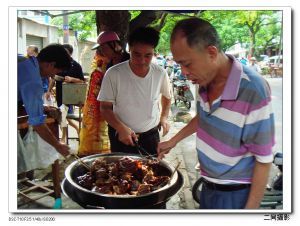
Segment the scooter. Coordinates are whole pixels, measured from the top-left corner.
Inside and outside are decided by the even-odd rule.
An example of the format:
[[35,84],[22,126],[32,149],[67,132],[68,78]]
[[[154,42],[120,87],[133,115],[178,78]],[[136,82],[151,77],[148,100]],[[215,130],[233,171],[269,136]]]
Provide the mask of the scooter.
[[265,208],[269,208],[274,209],[278,207],[276,206],[282,206],[283,196],[282,192],[283,190],[283,154],[281,153],[276,153],[274,156],[273,165],[279,169],[278,173],[272,179],[271,184],[267,184],[266,190],[263,198],[261,202],[261,207]]
[[166,68],[167,73],[169,77],[172,75],[173,71],[174,71],[173,66],[169,65],[167,65]]
[[[191,101],[195,100],[194,99],[193,95],[190,89],[190,85],[187,82],[186,78],[179,76],[174,76],[173,81],[172,79],[173,86],[173,90],[175,105],[176,105],[176,107],[179,102],[180,101],[184,102],[185,105],[187,109],[190,109],[191,107]],[[178,71],[177,74],[182,72]]]

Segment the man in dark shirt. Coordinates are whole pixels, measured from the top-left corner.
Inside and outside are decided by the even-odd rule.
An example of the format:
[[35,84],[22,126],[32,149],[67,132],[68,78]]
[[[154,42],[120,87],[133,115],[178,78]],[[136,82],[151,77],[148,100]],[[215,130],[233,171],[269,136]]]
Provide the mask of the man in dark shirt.
[[[62,86],[63,82],[68,83],[82,83],[84,82],[84,78],[82,69],[81,65],[72,58],[73,49],[72,45],[68,44],[63,44],[63,46],[69,54],[71,58],[71,67],[67,70],[63,71],[60,73],[58,75],[64,78],[62,81],[59,81],[51,80],[51,84],[49,86],[48,94],[49,96],[54,85],[55,82],[56,84],[56,97],[57,105],[59,108],[62,104]],[[68,119],[69,124],[76,130],[79,135],[79,129],[77,125],[71,120]],[[66,139],[65,138],[66,132],[66,126],[63,130],[62,140]],[[73,106],[69,104],[69,108],[68,113],[73,113]]]
[[[66,70],[58,74],[59,76],[64,77],[64,80],[62,81],[55,81],[56,85],[56,97],[57,105],[59,108],[62,104],[62,84],[63,82],[70,83],[82,83],[84,82],[84,78],[82,69],[81,65],[77,62],[71,57],[71,66],[69,70]],[[73,52],[73,48],[72,46],[68,44],[63,44],[64,48],[66,49],[70,56],[71,56]],[[54,85],[52,81],[51,84],[51,86],[49,88],[49,92],[50,92]]]

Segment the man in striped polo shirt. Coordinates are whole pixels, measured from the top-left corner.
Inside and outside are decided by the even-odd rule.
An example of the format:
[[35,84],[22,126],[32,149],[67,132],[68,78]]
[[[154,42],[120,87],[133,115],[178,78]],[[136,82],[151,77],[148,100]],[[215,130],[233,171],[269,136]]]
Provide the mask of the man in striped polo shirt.
[[175,61],[181,65],[182,72],[195,84],[199,84],[197,103],[197,115],[180,131],[168,141],[160,143],[157,150],[159,158],[163,158],[179,141],[197,131],[196,146],[203,183],[200,199],[200,209],[250,209],[259,208],[267,182],[271,164],[273,159],[272,150],[274,143],[274,117],[271,107],[271,98],[269,86],[265,80],[254,71],[243,65],[233,57],[222,52],[218,35],[214,27],[207,21],[197,18],[190,18],[178,22],[171,35],[171,50]]

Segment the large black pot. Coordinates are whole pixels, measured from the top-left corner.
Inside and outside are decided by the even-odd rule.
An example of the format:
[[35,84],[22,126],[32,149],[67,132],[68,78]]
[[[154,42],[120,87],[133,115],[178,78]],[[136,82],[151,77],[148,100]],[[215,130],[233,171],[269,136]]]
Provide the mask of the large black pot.
[[[75,161],[69,165],[65,171],[65,179],[63,180],[62,187],[63,193],[84,208],[94,208],[117,209],[151,209],[164,207],[166,202],[174,195],[176,194],[183,185],[183,175],[178,171],[176,171],[170,183],[159,189],[150,193],[138,196],[126,195],[114,195],[102,194],[88,190],[82,187],[75,182],[77,177],[83,175],[87,171],[85,167],[81,165],[78,161]],[[108,161],[113,161],[121,158],[125,156],[128,156],[135,159],[141,159],[141,156],[122,153],[114,153],[110,154],[99,154],[86,157],[81,159],[86,163],[91,165],[94,160],[100,157],[104,158]],[[170,164],[161,159],[160,164],[165,173],[170,176],[175,169]]]

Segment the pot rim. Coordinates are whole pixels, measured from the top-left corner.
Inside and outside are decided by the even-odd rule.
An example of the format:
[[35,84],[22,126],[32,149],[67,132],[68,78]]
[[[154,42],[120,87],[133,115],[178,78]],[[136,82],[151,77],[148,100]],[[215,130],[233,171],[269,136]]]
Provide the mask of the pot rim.
[[[85,188],[76,183],[72,177],[72,172],[76,167],[81,166],[80,161],[76,160],[70,164],[66,169],[65,172],[65,176],[71,185],[84,192],[90,193],[90,194],[102,197],[112,198],[125,199],[133,199],[140,198],[153,195],[154,194],[158,193],[167,189],[175,185],[178,179],[178,174],[177,169],[174,174],[172,179],[169,183],[162,187],[152,192],[141,195],[113,195],[95,192]],[[97,154],[88,156],[80,159],[86,163],[92,162],[94,160],[100,157],[123,157],[127,156],[129,157],[133,157],[137,159],[146,159],[142,157],[143,156],[132,154],[124,153],[118,152],[120,153],[101,154]],[[172,173],[175,169],[168,161],[164,160],[159,160],[162,165],[170,170]]]

